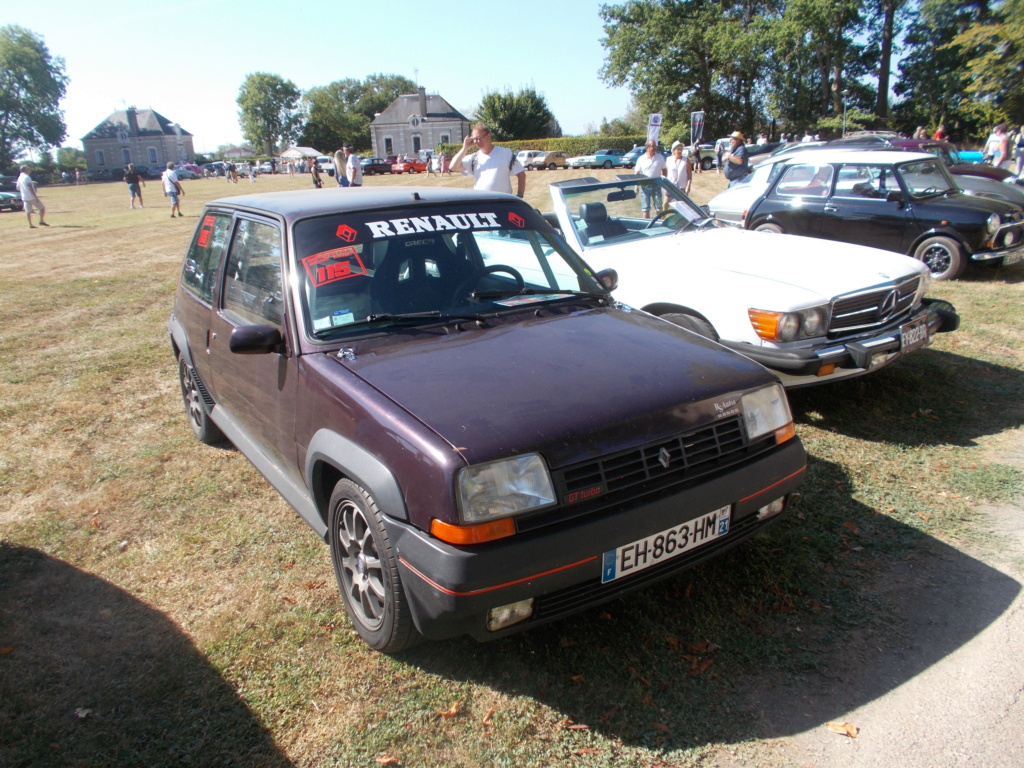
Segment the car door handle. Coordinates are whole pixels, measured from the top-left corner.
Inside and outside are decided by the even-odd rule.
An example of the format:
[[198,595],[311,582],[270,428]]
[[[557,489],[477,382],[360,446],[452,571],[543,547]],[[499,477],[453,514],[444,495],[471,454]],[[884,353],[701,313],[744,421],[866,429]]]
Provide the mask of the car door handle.
[[823,209],[825,213],[835,213],[838,209],[836,206],[832,205],[825,205]]

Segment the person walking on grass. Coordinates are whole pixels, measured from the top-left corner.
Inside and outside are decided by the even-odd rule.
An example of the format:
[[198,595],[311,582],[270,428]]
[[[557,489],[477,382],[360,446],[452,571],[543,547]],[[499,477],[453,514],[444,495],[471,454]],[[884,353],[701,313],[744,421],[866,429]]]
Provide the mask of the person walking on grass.
[[23,202],[30,228],[35,228],[32,217],[34,209],[38,209],[40,226],[50,226],[45,221],[45,208],[37,193],[37,186],[31,175],[31,171],[27,165],[22,165],[20,169],[20,174],[17,181],[17,186]]
[[345,166],[344,170],[349,186],[356,187],[361,187],[363,183],[363,174],[361,162],[361,158],[354,152],[351,144],[345,144],[343,148],[345,159]]
[[170,198],[172,205],[170,217],[183,217],[180,207],[179,196],[184,196],[184,191],[173,169],[173,162],[168,162],[165,170],[162,176],[163,187],[165,196]]
[[144,208],[142,194],[140,185],[145,186],[144,182],[133,163],[129,163],[124,174],[124,180],[127,184],[130,195],[130,208],[134,210],[136,197],[138,199],[140,208]]

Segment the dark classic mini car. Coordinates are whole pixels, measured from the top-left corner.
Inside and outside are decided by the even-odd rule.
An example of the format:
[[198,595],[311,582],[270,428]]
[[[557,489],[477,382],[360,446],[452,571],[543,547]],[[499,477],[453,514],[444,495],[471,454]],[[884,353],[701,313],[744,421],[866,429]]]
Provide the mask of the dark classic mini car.
[[24,204],[18,193],[3,191],[5,192],[0,192],[0,210],[22,211],[24,207]]
[[[861,244],[909,255],[924,262],[936,280],[955,279],[971,261],[1008,265],[1019,262],[1024,254],[1024,211],[1020,206],[1001,200],[963,194],[942,163],[932,155],[886,151],[826,150],[793,155],[757,172],[764,175],[764,186],[737,185],[718,197],[735,198],[741,186],[750,202],[744,204],[743,224],[749,229],[800,235]],[[721,204],[717,197],[708,204],[713,212]]]
[[371,647],[393,653],[423,636],[493,638],[569,615],[670,575],[744,540],[777,518],[802,479],[806,461],[781,384],[761,365],[690,332],[612,300],[615,273],[592,274],[533,208],[509,195],[458,189],[368,188],[280,192],[223,199],[207,204],[186,256],[168,327],[189,425],[203,443],[228,437],[329,545],[340,591],[355,628]]

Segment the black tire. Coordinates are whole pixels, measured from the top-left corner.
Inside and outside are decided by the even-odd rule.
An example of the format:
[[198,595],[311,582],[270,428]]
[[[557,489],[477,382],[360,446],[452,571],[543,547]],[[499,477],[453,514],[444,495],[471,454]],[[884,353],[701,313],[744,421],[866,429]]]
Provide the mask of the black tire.
[[764,222],[752,228],[754,231],[765,232],[775,234],[783,234],[783,229],[778,224],[771,222]]
[[719,336],[713,327],[708,322],[701,318],[692,315],[677,313],[668,313],[661,316],[661,318],[676,325],[713,341],[719,341]]
[[611,161],[607,160],[603,163],[602,167],[605,169],[611,169],[612,165]]
[[961,275],[966,266],[959,243],[952,238],[941,236],[932,236],[922,241],[914,250],[913,257],[924,263],[932,274],[933,279],[942,281],[955,279]]
[[399,575],[397,558],[383,524],[383,515],[370,495],[355,482],[345,479],[336,484],[330,500],[328,526],[330,550],[339,589],[354,627],[365,642],[374,649],[386,653],[396,653],[412,645],[418,637],[412,621],[408,603]]
[[207,445],[215,445],[224,442],[226,438],[218,427],[212,421],[207,410],[206,404],[194,370],[184,359],[179,357],[179,382],[189,424],[195,437],[201,442]]
[[714,167],[714,163],[713,159],[709,158],[701,158],[701,168],[705,171],[710,170]]
[[556,170],[557,166],[554,162],[552,162],[548,164],[547,168],[550,170]]

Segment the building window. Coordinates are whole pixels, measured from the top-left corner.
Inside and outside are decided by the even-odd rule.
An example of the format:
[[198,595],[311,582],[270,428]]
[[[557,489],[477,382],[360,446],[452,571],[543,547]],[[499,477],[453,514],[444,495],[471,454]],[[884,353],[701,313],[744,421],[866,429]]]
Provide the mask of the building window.
[[104,152],[101,150],[96,150],[96,157],[97,165],[102,167],[106,165]]
[[440,144],[447,144],[451,143],[450,134],[442,133],[440,136]]
[[415,135],[412,137],[413,145],[413,153],[418,155],[422,147],[421,136],[419,135]]
[[393,143],[392,137],[384,137],[384,154],[387,156],[394,154]]
[[147,148],[148,156],[148,162],[151,164],[155,164],[158,162],[157,155],[157,150],[153,147]]
[[122,154],[122,158],[123,164],[128,165],[131,161],[131,155],[130,150],[126,148],[122,148],[121,152]]

